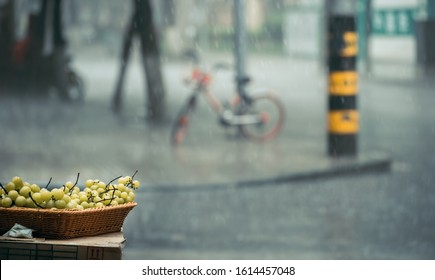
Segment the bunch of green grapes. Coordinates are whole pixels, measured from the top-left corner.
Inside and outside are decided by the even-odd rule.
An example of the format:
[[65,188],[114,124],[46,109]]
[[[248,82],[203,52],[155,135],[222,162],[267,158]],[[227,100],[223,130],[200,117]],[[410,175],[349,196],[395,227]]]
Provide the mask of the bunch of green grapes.
[[137,172],[132,176],[121,176],[114,179],[107,184],[103,181],[92,179],[86,180],[83,190],[77,186],[79,174],[75,183],[69,181],[60,187],[49,189],[50,180],[46,186],[42,188],[36,184],[31,184],[25,181],[20,177],[16,176],[4,186],[0,182],[0,207],[21,207],[51,209],[74,209],[79,210],[109,206],[114,206],[123,204],[133,202],[135,198],[135,190],[140,187],[140,182],[133,179]]

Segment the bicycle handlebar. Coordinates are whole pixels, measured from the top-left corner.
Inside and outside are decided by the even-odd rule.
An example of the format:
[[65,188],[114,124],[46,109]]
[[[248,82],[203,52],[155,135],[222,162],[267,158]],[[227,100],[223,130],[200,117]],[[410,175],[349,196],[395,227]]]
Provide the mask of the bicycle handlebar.
[[193,66],[192,71],[190,75],[184,79],[185,84],[190,84],[193,82],[199,83],[204,85],[208,85],[211,83],[212,77],[217,71],[222,70],[230,70],[231,68],[231,64],[223,62],[220,62],[213,64],[211,68],[208,68],[211,70],[206,70],[197,63]]

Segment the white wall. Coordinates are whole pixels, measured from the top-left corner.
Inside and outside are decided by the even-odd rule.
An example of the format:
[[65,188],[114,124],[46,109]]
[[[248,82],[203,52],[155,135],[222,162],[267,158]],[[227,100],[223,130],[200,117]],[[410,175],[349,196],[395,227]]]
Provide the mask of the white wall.
[[319,11],[312,9],[314,10],[290,10],[285,14],[283,30],[285,35],[284,44],[286,52],[291,56],[317,57],[319,56],[320,32],[324,32],[320,28],[320,20]]
[[372,36],[369,43],[370,57],[381,62],[391,62],[412,63],[416,63],[416,44],[415,40],[413,36],[399,37],[390,37]]

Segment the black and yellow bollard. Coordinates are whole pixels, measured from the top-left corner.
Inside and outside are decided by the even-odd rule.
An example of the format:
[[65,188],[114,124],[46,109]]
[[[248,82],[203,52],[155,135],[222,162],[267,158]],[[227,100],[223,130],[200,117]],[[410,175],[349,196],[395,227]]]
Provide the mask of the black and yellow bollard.
[[359,116],[357,108],[358,74],[356,70],[357,56],[357,44],[356,21],[354,16],[340,15],[334,15],[329,18],[328,37],[328,44],[329,52],[328,61],[329,71],[328,88],[329,94],[328,98],[329,102],[328,119],[328,151],[329,155],[334,157],[345,156],[356,156],[358,149]]

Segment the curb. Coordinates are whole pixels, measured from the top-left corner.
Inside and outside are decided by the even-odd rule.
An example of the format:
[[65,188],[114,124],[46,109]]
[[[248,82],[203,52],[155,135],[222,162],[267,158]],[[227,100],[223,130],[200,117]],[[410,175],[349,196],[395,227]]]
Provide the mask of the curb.
[[184,191],[205,191],[227,189],[235,188],[258,187],[264,186],[268,184],[275,184],[313,180],[334,178],[342,176],[358,175],[362,175],[370,173],[374,173],[389,172],[391,169],[392,161],[391,157],[383,153],[376,152],[360,155],[356,158],[331,159],[326,167],[314,167],[304,171],[278,175],[264,178],[248,180],[243,180],[231,182],[222,182],[199,184],[182,184],[172,183],[163,184],[143,183],[144,187],[139,189],[141,193],[146,191],[157,192]]

